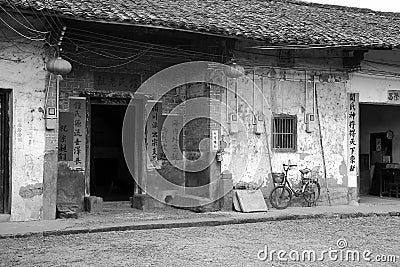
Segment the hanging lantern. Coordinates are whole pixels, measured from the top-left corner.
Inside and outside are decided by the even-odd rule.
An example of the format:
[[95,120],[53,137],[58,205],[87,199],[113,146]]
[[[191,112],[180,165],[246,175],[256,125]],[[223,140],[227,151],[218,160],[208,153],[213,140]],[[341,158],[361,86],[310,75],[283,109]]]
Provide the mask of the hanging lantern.
[[231,60],[230,62],[226,63],[225,74],[227,77],[232,78],[238,78],[244,75],[244,67],[238,64],[237,63],[235,60]]
[[46,69],[50,72],[54,74],[59,75],[67,74],[71,71],[72,67],[70,63],[60,57],[56,58],[54,58],[49,60],[46,65]]

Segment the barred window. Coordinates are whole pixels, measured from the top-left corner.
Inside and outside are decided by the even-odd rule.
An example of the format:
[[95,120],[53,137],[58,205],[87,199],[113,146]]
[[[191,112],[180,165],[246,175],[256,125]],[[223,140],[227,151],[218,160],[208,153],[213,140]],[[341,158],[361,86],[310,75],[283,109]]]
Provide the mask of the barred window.
[[273,148],[277,151],[296,151],[296,135],[297,131],[296,126],[296,116],[282,115],[278,115],[273,117],[272,136],[272,142]]

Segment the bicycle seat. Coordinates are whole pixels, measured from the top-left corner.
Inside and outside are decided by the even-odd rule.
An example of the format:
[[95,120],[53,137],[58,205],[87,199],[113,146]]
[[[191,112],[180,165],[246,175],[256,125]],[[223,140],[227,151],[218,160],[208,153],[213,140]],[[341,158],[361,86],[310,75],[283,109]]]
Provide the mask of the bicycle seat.
[[304,169],[299,170],[303,176],[304,175],[305,175],[309,173],[310,172],[312,171],[308,168],[306,168]]

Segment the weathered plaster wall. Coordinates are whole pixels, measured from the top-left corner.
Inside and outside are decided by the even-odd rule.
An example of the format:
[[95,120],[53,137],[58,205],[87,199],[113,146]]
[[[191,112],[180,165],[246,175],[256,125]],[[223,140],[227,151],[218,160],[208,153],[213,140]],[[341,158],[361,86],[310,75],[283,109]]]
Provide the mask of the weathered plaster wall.
[[[311,113],[312,102],[308,96],[306,104],[306,87],[304,71],[300,72],[290,72],[278,69],[256,69],[248,67],[246,77],[238,78],[238,113],[244,128],[239,128],[239,133],[224,133],[224,140],[229,144],[224,154],[224,160],[222,166],[222,171],[228,169],[233,173],[234,184],[241,181],[254,183],[258,185],[263,183],[267,186],[266,195],[272,187],[272,180],[269,175],[270,171],[269,157],[267,149],[271,144],[271,127],[273,114],[288,114],[297,116],[297,151],[286,153],[270,151],[273,172],[280,172],[283,164],[290,160],[292,164],[298,164],[298,169],[290,171],[290,180],[296,184],[300,178],[299,169],[307,167],[319,169],[318,173],[321,183],[324,184],[321,152],[317,124],[311,133],[306,133],[305,113]],[[332,188],[347,187],[346,158],[346,86],[342,81],[346,81],[346,76],[340,73],[330,73],[336,82],[327,82],[318,78],[317,85],[317,94],[321,123],[323,143],[326,161],[328,183]],[[266,133],[260,135],[254,134],[253,114],[263,114],[265,119]],[[236,109],[236,99],[234,93],[235,79],[228,79],[228,105],[234,112]],[[308,92],[312,91],[312,82],[307,82]],[[321,77],[326,77],[325,73],[312,73]],[[307,77],[308,81],[312,79],[310,71]],[[222,98],[226,100],[226,92]],[[226,113],[221,116],[226,118]]]
[[43,196],[43,174],[45,143],[45,139],[46,133],[42,110],[44,106],[46,77],[46,72],[44,69],[44,54],[43,43],[39,42],[34,42],[21,38],[7,28],[1,28],[3,34],[7,34],[7,38],[4,37],[0,38],[0,89],[10,89],[12,93],[10,105],[12,106],[11,115],[11,153],[11,193],[12,197],[11,202],[11,220],[19,221],[26,220],[36,220],[42,218]]

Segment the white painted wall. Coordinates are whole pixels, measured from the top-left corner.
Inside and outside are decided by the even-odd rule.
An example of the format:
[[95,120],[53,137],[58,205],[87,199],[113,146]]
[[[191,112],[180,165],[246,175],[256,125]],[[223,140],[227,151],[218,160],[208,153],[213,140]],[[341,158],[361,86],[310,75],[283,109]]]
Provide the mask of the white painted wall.
[[[4,37],[0,38],[0,90],[5,89],[12,89],[12,98],[11,102],[12,108],[12,131],[10,135],[11,141],[11,175],[12,179],[11,184],[11,220],[21,221],[22,220],[36,220],[41,218],[43,202],[43,194],[39,192],[43,185],[43,171],[45,143],[45,126],[42,113],[38,109],[44,107],[45,92],[44,94],[46,72],[44,68],[43,42],[34,42],[21,38],[6,28],[2,28],[2,32],[7,33],[7,38]],[[22,197],[26,191],[24,193],[24,187],[29,190],[30,186],[37,188],[39,193],[31,197]],[[18,133],[22,133],[22,138],[18,138]]]
[[385,51],[381,50],[377,50],[375,51],[370,51],[364,55],[364,60],[361,64],[361,71],[351,74],[350,79],[348,82],[349,91],[361,94],[360,95],[360,103],[364,103],[387,104],[387,90],[400,90],[400,50],[394,50]]
[[[238,78],[238,112],[243,126],[238,133],[224,133],[224,140],[229,144],[225,152],[222,167],[222,171],[226,169],[233,173],[234,184],[241,181],[259,184],[264,182],[268,183],[272,180],[267,176],[271,171],[266,148],[271,145],[271,121],[273,113],[297,115],[297,151],[288,153],[276,152],[271,153],[272,168],[273,172],[282,172],[282,163],[287,163],[289,159],[292,164],[297,164],[298,168],[292,171],[290,175],[293,182],[299,182],[300,178],[299,169],[306,167],[310,168],[319,167],[319,176],[323,176],[322,158],[317,127],[310,133],[306,133],[305,114],[311,112],[311,106],[312,100],[306,102],[306,91],[304,79],[304,72],[284,72],[277,69],[269,73],[263,73],[259,68],[254,75],[255,87],[252,82],[253,77],[252,70],[248,72],[247,77]],[[346,156],[346,87],[344,82],[318,82],[317,86],[323,139],[326,161],[327,175],[332,185],[347,187]],[[253,131],[254,127],[252,117],[253,112],[257,114],[263,113],[266,121],[268,144],[264,134],[256,135]],[[228,105],[233,111],[236,107],[236,100],[234,96],[235,79],[228,79]],[[339,80],[345,80],[340,74],[331,74]],[[308,82],[308,88],[312,93],[312,83]],[[226,92],[222,98],[226,103]],[[307,79],[311,78],[309,73]],[[222,117],[226,117],[225,112]]]

